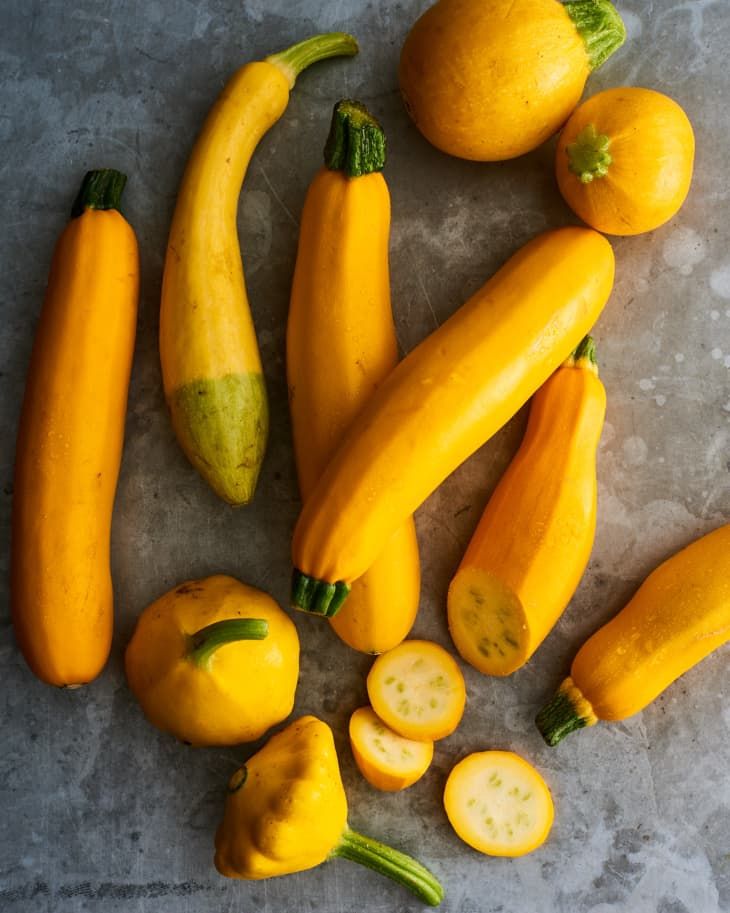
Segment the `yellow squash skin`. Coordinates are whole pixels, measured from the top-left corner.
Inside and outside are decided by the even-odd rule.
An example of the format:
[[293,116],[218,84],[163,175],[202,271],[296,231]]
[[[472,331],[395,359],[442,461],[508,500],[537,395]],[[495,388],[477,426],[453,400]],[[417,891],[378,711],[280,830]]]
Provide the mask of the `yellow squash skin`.
[[[142,612],[125,654],[125,666],[128,683],[150,723],[182,740],[196,746],[231,745],[255,740],[290,714],[293,708],[299,670],[299,641],[295,625],[270,596],[229,576],[218,575],[186,582],[165,594]],[[242,639],[223,643],[200,662],[194,662],[191,653],[193,635],[205,627],[230,619],[261,619],[267,623],[268,633],[264,640]]]
[[292,553],[296,572],[292,596],[297,605],[297,577],[334,584],[354,581],[370,567],[391,535],[453,470],[504,425],[568,356],[595,322],[611,292],[615,260],[609,243],[595,231],[570,227],[541,234],[517,253],[450,319],[408,355],[383,382],[357,418],[305,505],[295,531]]
[[[340,170],[322,169],[311,183],[303,210],[287,331],[287,368],[294,443],[300,490],[306,501],[350,423],[398,361],[397,344],[391,309],[388,261],[390,202],[387,185],[379,171],[350,178]],[[415,526],[410,516],[393,534],[373,565],[355,582],[345,607],[329,621],[340,638],[353,648],[367,653],[382,653],[404,640],[415,621],[420,595],[420,568]]]
[[236,223],[238,197],[251,156],[261,138],[284,112],[297,74],[308,64],[327,56],[356,53],[357,45],[350,36],[335,33],[310,39],[264,61],[247,64],[234,74],[211,110],[194,147],[182,181],[170,231],[163,280],[160,320],[160,353],[165,394],[177,438],[191,462],[221,498],[234,505],[246,504],[253,496],[268,436],[268,407],[260,357],[246,291]]
[[305,870],[326,862],[347,827],[347,801],[342,783],[332,732],[326,724],[312,716],[304,716],[272,737],[260,751],[247,761],[245,767],[233,774],[230,781],[224,816],[215,838],[215,866],[223,876],[256,880]]
[[[404,44],[400,60],[399,81],[406,107],[419,130],[434,146],[447,153],[470,160],[493,161],[513,158],[538,147],[560,128],[577,105],[592,67],[603,61],[592,61],[587,45],[564,5],[556,0],[439,0],[416,21]],[[623,41],[623,27],[609,3],[605,5],[611,29],[618,30],[614,45],[603,58]]]
[[612,235],[634,235],[655,229],[673,217],[681,207],[689,191],[693,170],[695,142],[691,123],[680,106],[666,95],[649,89],[623,86],[594,95],[574,112],[560,136],[556,153],[556,174],[561,194],[576,214],[595,229]]
[[448,617],[452,640],[463,658],[484,674],[507,675],[521,667],[530,658],[565,609],[579,583],[589,559],[595,535],[597,490],[596,453],[605,416],[606,395],[592,359],[570,357],[533,396],[525,437],[517,453],[491,497],[448,592]]
[[648,577],[628,604],[581,647],[572,664],[571,673],[552,702],[543,709],[538,717],[538,726],[549,744],[554,745],[569,732],[601,720],[612,721],[625,719],[641,711],[682,674],[730,639],[730,527],[729,523],[700,538],[667,560]]
[[113,597],[109,558],[112,511],[122,452],[126,407],[136,328],[139,273],[137,242],[133,230],[116,209],[88,209],[70,221],[58,241],[51,266],[46,295],[36,333],[17,438],[13,501],[11,579],[13,621],[17,641],[32,671],[43,681],[56,686],[78,686],[94,679],[105,665],[111,645],[113,622]]

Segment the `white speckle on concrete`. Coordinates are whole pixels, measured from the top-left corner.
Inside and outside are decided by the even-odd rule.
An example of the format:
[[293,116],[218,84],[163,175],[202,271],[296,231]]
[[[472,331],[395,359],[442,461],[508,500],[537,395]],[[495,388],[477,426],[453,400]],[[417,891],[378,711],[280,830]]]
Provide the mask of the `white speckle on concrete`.
[[722,265],[718,268],[712,271],[710,275],[710,286],[713,292],[723,299],[730,299],[730,262]]
[[721,349],[716,347],[711,350],[711,357],[715,360],[721,360],[723,357],[723,353]]
[[694,268],[706,258],[706,244],[695,230],[687,227],[680,227],[675,230],[664,243],[663,254],[664,259],[668,266],[678,270],[681,274],[687,276],[691,274]]
[[661,407],[665,405],[667,400],[666,396],[661,394],[657,394],[654,398],[657,405]]
[[676,362],[680,364],[684,362],[685,361],[685,357],[683,353],[676,353],[674,357]]
[[720,316],[720,312],[714,309],[710,312],[710,316],[713,321],[715,321],[719,320]]
[[726,355],[723,360],[723,363],[725,367],[730,367],[730,355]]
[[644,378],[639,381],[639,386],[642,391],[650,391],[655,388],[655,384],[653,380],[648,378]]

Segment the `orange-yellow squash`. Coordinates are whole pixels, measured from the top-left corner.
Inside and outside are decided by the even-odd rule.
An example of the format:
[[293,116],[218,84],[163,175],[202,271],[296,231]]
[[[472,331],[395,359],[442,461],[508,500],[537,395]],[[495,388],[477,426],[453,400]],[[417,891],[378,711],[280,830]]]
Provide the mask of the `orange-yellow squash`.
[[597,490],[596,453],[605,415],[606,392],[598,376],[592,337],[587,337],[567,361],[545,382],[532,399],[528,424],[522,445],[491,497],[448,592],[448,618],[452,639],[462,657],[484,674],[507,675],[521,667],[529,659],[564,611],[582,576],[589,559],[595,535]]
[[218,495],[233,506],[248,503],[254,495],[268,435],[268,405],[259,351],[246,291],[236,223],[238,197],[251,156],[261,138],[284,113],[297,75],[307,66],[326,57],[357,53],[357,44],[350,35],[335,33],[315,36],[264,60],[243,65],[230,79],[209,114],[194,147],[182,181],[170,231],[163,279],[160,316],[160,354],[165,395],[177,440],[193,465]]
[[625,41],[624,23],[609,0],[573,0],[563,3],[553,0],[439,0],[416,21],[404,44],[400,60],[399,81],[406,108],[419,130],[432,144],[447,153],[467,159],[487,161],[511,159],[537,147],[559,130],[580,100],[587,78]]
[[684,111],[675,101],[661,93],[646,88],[622,87],[607,90],[592,97],[574,112],[561,134],[556,151],[556,176],[561,193],[574,212],[595,229],[612,235],[633,235],[653,230],[669,220],[678,212],[688,193],[692,177],[695,145],[693,129]]
[[67,225],[56,246],[29,369],[17,441],[13,503],[11,580],[13,621],[18,642],[32,671],[43,681],[58,686],[79,686],[97,677],[110,651],[113,622],[113,599],[109,552],[112,511],[122,452],[126,407],[136,328],[139,272],[137,242],[133,231],[118,210],[126,176],[110,169],[87,173]]
[[625,719],[642,710],[682,674],[730,639],[730,527],[729,523],[700,538],[667,560],[651,573],[628,604],[581,647],[572,664],[570,677],[565,679],[556,695],[538,714],[537,725],[548,744],[554,745],[572,731],[595,724],[598,720],[613,721]]
[[452,317],[397,365],[353,422],[346,437],[305,504],[294,534],[292,603],[297,607],[323,614],[334,614],[345,599],[351,582],[368,570],[389,538],[450,473],[507,422],[568,356],[595,322],[610,294],[614,273],[614,253],[605,238],[592,230],[571,227],[543,233],[520,250]]
[[[358,103],[344,100],[336,105],[325,155],[326,166],[315,177],[309,189],[302,214],[298,253],[293,282],[287,332],[287,370],[295,452],[301,493],[306,500],[351,421],[398,360],[396,335],[391,311],[388,260],[390,201],[387,185],[380,172],[385,160],[385,137],[377,121]],[[420,567],[414,522],[410,516],[396,531],[369,570],[354,583],[347,605],[330,622],[344,642],[365,653],[381,653],[394,647],[406,637],[415,620],[420,594]]]

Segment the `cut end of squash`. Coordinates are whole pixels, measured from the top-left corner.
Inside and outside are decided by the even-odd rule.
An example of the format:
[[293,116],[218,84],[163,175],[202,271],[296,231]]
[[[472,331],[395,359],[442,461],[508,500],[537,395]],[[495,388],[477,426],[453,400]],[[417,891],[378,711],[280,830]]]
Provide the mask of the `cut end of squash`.
[[457,572],[450,586],[448,596],[448,624],[453,641],[461,656],[476,669],[485,674],[505,676],[520,668],[529,658],[529,632],[523,607],[517,596],[492,574],[474,567],[464,567]]
[[574,683],[571,677],[567,677],[563,682],[554,697],[542,709],[538,714],[535,721],[538,728],[546,743],[552,747],[556,746],[564,737],[572,732],[582,728],[594,725],[598,719],[590,703]]
[[509,751],[486,751],[469,755],[453,768],[447,780],[444,795],[444,806],[451,825],[461,839],[476,850],[487,855],[515,857],[525,855],[540,846],[549,834],[554,819],[554,809],[550,791],[540,774],[523,758]]
[[387,726],[376,714],[371,707],[362,707],[355,711],[350,719],[349,734],[354,758],[363,776],[372,786],[383,791],[394,792],[407,788],[420,779],[429,767],[433,757],[433,742],[416,741],[402,737]]
[[367,681],[368,694],[374,711],[383,722],[401,736],[418,741],[433,741],[448,736],[456,729],[463,715],[466,698],[464,678],[455,660],[443,647],[429,641],[409,640],[377,658],[370,671]]

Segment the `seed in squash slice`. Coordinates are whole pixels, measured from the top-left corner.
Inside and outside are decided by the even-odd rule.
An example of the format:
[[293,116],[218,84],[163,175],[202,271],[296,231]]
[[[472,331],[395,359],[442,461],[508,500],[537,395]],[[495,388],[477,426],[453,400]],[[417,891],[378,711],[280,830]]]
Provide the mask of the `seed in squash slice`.
[[447,780],[444,795],[444,806],[451,825],[462,840],[478,851],[488,855],[513,857],[525,855],[540,846],[545,840],[552,826],[554,811],[551,794],[545,782],[537,771],[520,756],[508,751],[486,751],[469,755],[453,768]]
[[466,697],[465,685],[463,676],[456,662],[446,650],[437,644],[428,641],[408,640],[377,658],[368,674],[367,687],[370,701],[377,716],[399,735],[417,741],[431,741],[446,737],[456,729],[463,715]]
[[357,764],[364,778],[374,787],[384,791],[394,792],[407,788],[418,780],[429,768],[433,755],[433,742],[421,742],[404,738],[385,725],[370,707],[362,707],[355,711],[350,719],[349,732],[352,750]]

